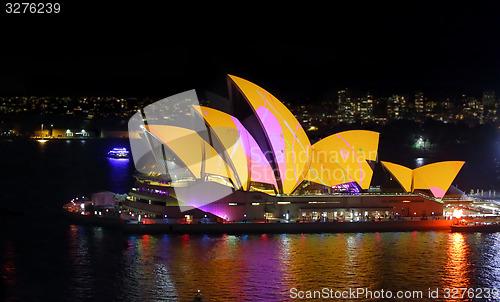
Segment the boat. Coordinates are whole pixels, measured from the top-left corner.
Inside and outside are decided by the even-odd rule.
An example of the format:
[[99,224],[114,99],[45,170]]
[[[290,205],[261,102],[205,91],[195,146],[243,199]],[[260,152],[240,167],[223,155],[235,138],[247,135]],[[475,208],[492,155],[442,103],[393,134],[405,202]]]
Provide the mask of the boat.
[[451,226],[451,231],[454,232],[500,232],[500,223],[496,222],[489,223],[485,222],[469,222],[471,223],[463,222],[459,222],[461,223],[453,224]]
[[121,210],[116,206],[116,202],[115,198],[116,194],[111,192],[100,192],[92,195],[92,199],[85,197],[78,197],[63,205],[63,215],[73,223],[83,225],[100,226],[119,227],[126,222],[128,222],[120,218]]
[[202,297],[202,294],[200,290],[199,289],[195,295],[194,299],[192,300],[193,302],[198,301],[204,301]]
[[107,153],[107,157],[114,158],[128,158],[129,156],[129,151],[125,148],[114,148]]

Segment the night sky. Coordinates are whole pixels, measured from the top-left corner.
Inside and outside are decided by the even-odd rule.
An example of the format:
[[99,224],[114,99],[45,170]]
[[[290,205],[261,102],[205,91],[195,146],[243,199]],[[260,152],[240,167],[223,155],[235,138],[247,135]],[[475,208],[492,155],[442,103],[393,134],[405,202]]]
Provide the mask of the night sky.
[[209,3],[202,6],[192,3],[162,7],[145,2],[108,7],[96,7],[89,4],[63,4],[61,15],[7,15],[1,11],[0,54],[3,58],[0,70],[0,95],[30,95],[51,96],[82,95],[163,97],[194,88],[226,94],[226,74],[234,74],[254,82],[270,91],[283,101],[301,99],[321,100],[334,98],[338,89],[348,87],[354,90],[369,91],[380,96],[396,93],[413,93],[420,89],[433,97],[454,97],[463,93],[481,97],[483,90],[500,90],[500,7],[494,2],[459,4],[452,2],[409,2],[396,6],[377,1],[367,2],[351,2],[336,6],[304,7],[304,3],[270,8],[255,3],[216,7]]

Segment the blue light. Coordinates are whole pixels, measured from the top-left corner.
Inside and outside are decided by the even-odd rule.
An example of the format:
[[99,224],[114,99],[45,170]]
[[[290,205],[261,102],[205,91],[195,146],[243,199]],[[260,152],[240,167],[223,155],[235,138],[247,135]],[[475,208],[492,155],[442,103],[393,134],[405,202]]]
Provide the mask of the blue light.
[[129,151],[125,148],[113,148],[113,149],[109,151],[107,155],[108,157],[117,158],[128,158],[129,155]]

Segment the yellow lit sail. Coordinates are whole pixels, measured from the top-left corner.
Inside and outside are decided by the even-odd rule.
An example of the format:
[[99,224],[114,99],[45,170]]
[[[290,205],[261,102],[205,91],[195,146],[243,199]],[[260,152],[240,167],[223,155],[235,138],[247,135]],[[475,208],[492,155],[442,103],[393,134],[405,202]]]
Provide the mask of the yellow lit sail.
[[388,162],[382,161],[381,162],[382,164],[392,175],[400,184],[404,189],[407,192],[411,192],[412,188],[413,170],[404,166]]
[[195,178],[201,178],[206,173],[222,176],[227,178],[231,178],[230,169],[218,153],[203,139],[195,131],[188,129],[179,127],[163,125],[147,125],[146,129],[168,147],[186,166]]
[[308,181],[314,182],[320,184],[331,187],[334,186],[351,181],[348,177],[349,177],[340,165],[335,160],[335,158],[326,156],[327,154],[323,152],[320,152],[313,147],[311,147],[309,153],[309,157],[307,174],[305,178]]
[[193,106],[198,113],[204,118],[212,134],[213,139],[218,138],[224,149],[218,152],[223,152],[222,156],[226,162],[231,162],[234,172],[231,168],[231,178],[235,184],[237,178],[241,186],[245,191],[248,187],[249,175],[247,158],[243,146],[243,144],[233,117],[223,112],[204,106]]
[[430,190],[434,197],[443,198],[455,178],[465,162],[461,161],[445,161],[426,165],[412,170],[403,166],[387,162],[381,162],[384,166],[399,182],[407,192],[412,192],[415,190]]
[[[329,170],[331,175],[341,175],[337,172],[343,171],[344,182],[357,182],[362,189],[368,189],[374,172],[366,160],[377,160],[378,139],[380,135],[376,132],[361,130],[352,130],[333,134],[323,139],[314,144],[312,148],[315,152],[310,154],[310,157],[318,156],[322,162],[325,169]],[[315,159],[310,159],[314,166]]]
[[413,170],[414,179],[413,188],[416,189],[429,189],[437,197],[442,198],[463,166],[465,162],[461,161],[444,161],[423,166]]
[[357,155],[361,160],[377,161],[377,156],[379,140],[379,133],[377,132],[365,130],[350,130],[335,134],[341,137],[348,143]]

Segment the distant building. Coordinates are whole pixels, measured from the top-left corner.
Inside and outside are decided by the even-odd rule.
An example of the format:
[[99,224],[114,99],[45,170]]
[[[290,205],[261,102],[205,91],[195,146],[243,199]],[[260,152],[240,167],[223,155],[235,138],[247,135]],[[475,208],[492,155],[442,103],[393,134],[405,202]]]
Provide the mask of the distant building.
[[389,98],[388,105],[388,116],[392,119],[400,119],[405,118],[409,108],[408,105],[408,101],[406,97],[401,95],[393,95]]
[[459,110],[461,114],[461,119],[462,119],[471,124],[481,123],[483,116],[483,108],[482,100],[478,100],[477,98],[468,96],[464,94],[461,97],[459,106]]
[[416,93],[414,99],[415,106],[415,110],[418,114],[422,114],[424,111],[424,96],[423,92],[420,91]]
[[52,129],[52,137],[59,138],[70,138],[74,137],[74,132],[68,129]]
[[51,129],[50,135],[48,135],[49,137],[59,139],[83,138],[87,138],[96,137],[97,132],[93,130],[77,129],[79,130],[71,129],[65,129],[53,128],[55,129]]
[[497,107],[495,96],[495,91],[485,91],[483,94],[483,100],[482,98],[483,108],[483,116],[484,122],[494,122],[498,121],[497,112],[498,108]]
[[361,98],[359,104],[360,104],[359,109],[359,113],[361,121],[365,122],[370,121],[372,121],[374,117],[374,99],[372,94],[368,92],[365,97]]
[[357,102],[353,99],[351,90],[346,89],[338,91],[338,122],[354,122],[355,118],[357,114],[358,110]]
[[485,107],[493,107],[495,104],[495,91],[486,91],[483,93],[483,97],[482,99],[484,108]]
[[50,131],[47,129],[43,130],[38,130],[34,131],[34,137],[39,138],[45,138],[50,137]]

